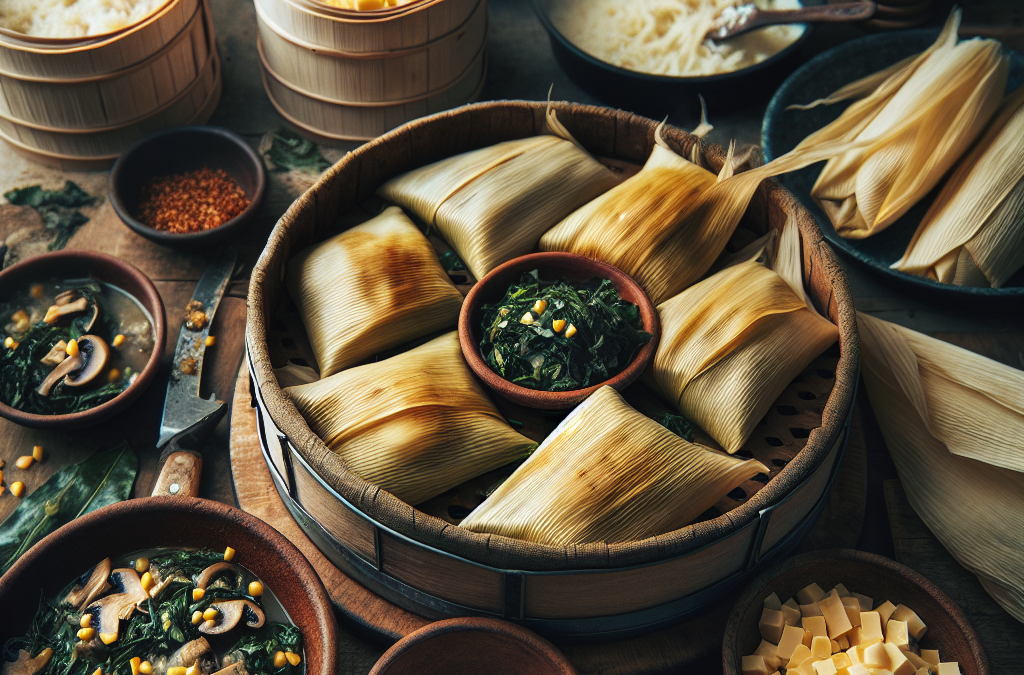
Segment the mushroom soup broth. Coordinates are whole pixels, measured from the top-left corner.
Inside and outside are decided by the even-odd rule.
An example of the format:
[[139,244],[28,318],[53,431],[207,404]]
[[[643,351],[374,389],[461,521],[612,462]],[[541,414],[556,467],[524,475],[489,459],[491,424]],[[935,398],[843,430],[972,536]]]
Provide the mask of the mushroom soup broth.
[[246,568],[227,559],[231,554],[179,549],[157,549],[115,559],[105,559],[64,588],[56,597],[42,598],[27,635],[10,639],[4,644],[2,675],[286,675],[302,675],[304,668],[301,634],[271,590]]
[[130,385],[147,364],[154,349],[153,321],[147,311],[130,295],[116,286],[87,279],[75,280],[51,280],[32,284],[0,299],[0,401],[14,408],[36,414],[67,414],[90,409],[114,398]]

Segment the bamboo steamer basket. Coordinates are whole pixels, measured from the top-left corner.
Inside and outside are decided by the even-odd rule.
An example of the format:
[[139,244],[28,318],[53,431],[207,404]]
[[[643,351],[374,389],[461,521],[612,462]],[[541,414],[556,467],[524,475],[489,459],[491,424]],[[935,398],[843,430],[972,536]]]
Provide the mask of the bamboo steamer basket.
[[0,75],[7,77],[23,77],[49,79],[94,77],[124,69],[148,59],[182,31],[196,12],[201,0],[172,0],[140,23],[105,38],[90,38],[71,41],[43,38],[28,40],[26,36],[0,28]]
[[[25,43],[49,46],[71,46],[82,43],[97,42],[105,38],[118,36],[133,26],[129,25],[108,32],[82,37],[47,37],[30,35],[9,29],[4,27],[0,27],[0,39],[16,40]],[[164,8],[169,0],[164,1],[136,23],[141,23]]]
[[378,103],[374,102],[339,102],[314,93],[302,90],[286,82],[270,68],[266,61],[262,42],[258,38],[258,43],[264,87],[273,106],[291,123],[308,134],[327,141],[363,141],[372,139],[410,120],[454,107],[474,100],[483,88],[486,71],[486,54],[483,45],[462,74],[448,87],[424,97]]
[[487,0],[479,0],[475,8],[464,23],[439,39],[420,46],[383,52],[346,52],[321,47],[288,35],[267,16],[260,3],[256,2],[258,28],[266,64],[280,80],[299,90],[316,93],[325,98],[345,103],[399,101],[429,96],[446,88],[459,78],[483,47],[487,33]]
[[[723,601],[732,590],[795,547],[819,514],[845,448],[859,371],[859,347],[853,303],[843,272],[808,211],[774,180],[762,183],[743,220],[746,227],[779,230],[791,215],[799,222],[805,287],[813,301],[841,331],[830,366],[815,371],[827,385],[815,417],[798,408],[805,393],[799,379],[779,399],[760,430],[766,444],[799,447],[764,486],[726,513],[657,537],[627,543],[553,547],[471,532],[418,510],[348,472],[338,457],[314,434],[277,383],[272,370],[308,350],[308,342],[282,283],[287,263],[299,251],[365,219],[380,206],[373,193],[385,181],[411,169],[469,150],[535,134],[544,128],[544,103],[504,101],[471,105],[408,123],[346,155],[283,214],[253,271],[249,288],[246,345],[261,446],[277,490],[294,518],[327,557],[343,571],[392,602],[429,618],[496,615],[560,640],[594,640],[640,633],[696,615]],[[560,119],[582,145],[598,157],[640,166],[652,150],[657,122],[621,110],[555,103]],[[685,157],[699,139],[670,127],[666,140]],[[720,147],[701,147],[705,160],[716,172],[725,158]]]
[[420,0],[400,7],[374,11],[358,11],[341,9],[313,0],[254,0],[267,19],[280,29],[280,33],[319,47],[349,53],[375,53],[419,47],[440,39],[463,25],[481,0]]

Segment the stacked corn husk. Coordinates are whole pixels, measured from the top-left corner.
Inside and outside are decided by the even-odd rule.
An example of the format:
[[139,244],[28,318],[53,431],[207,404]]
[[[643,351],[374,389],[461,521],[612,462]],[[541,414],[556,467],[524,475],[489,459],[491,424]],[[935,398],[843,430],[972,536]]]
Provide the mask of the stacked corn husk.
[[418,504],[472,478],[526,456],[536,444],[513,430],[490,402],[462,358],[457,335],[453,331],[413,349],[380,362],[354,367],[313,383],[286,388],[286,392],[309,425],[331,450],[337,453],[350,471],[410,504]]
[[989,129],[973,149],[959,164],[921,222],[903,257],[891,266],[895,269],[957,285],[1001,287],[1024,263],[1024,85],[1006,98]]
[[527,460],[487,500],[470,514],[460,525],[474,531],[492,533],[555,546],[600,542],[612,543],[638,540],[684,527],[743,481],[769,470],[756,460],[742,460],[686,441],[629,406],[615,390],[606,386],[597,391],[570,413]]
[[863,373],[871,403],[911,505],[933,533],[960,563],[977,575],[988,593],[1014,617],[1024,622],[1024,373],[960,348],[867,315],[859,314]]

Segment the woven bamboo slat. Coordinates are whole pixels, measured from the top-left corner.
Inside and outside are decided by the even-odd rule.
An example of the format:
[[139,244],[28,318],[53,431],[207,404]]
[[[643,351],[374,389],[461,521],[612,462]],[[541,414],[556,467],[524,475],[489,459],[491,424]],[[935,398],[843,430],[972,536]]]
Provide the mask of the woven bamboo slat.
[[328,49],[289,36],[267,16],[260,3],[256,3],[258,26],[266,63],[279,79],[296,89],[316,93],[322,97],[340,102],[377,102],[398,101],[424,97],[445,89],[461,76],[483,46],[487,36],[487,5],[485,0],[480,0],[464,24],[441,38],[417,48],[379,53],[354,53]]
[[104,38],[67,43],[31,42],[6,35],[0,35],[0,75],[45,78],[79,78],[97,76],[128,68],[151,57],[182,31],[195,14],[201,0],[172,0],[141,22],[117,34]]
[[286,83],[270,69],[265,60],[262,45],[258,42],[264,86],[272,104],[288,121],[303,130],[323,139],[334,140],[370,140],[410,120],[457,106],[475,100],[483,86],[486,73],[486,55],[483,46],[463,74],[445,89],[422,98],[383,103],[339,103],[295,88]]

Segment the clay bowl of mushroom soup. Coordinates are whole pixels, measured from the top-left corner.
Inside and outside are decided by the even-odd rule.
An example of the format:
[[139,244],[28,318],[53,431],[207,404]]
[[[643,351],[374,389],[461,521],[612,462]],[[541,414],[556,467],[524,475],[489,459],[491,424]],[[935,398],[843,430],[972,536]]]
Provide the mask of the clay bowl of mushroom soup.
[[156,378],[165,337],[164,306],[154,285],[140,270],[116,258],[89,251],[59,251],[32,258],[0,271],[0,416],[29,427],[66,430],[85,427],[106,419],[130,406]]
[[48,535],[23,555],[0,579],[0,621],[0,672],[11,675],[32,675],[65,672],[73,654],[87,661],[87,669],[69,672],[139,673],[208,675],[334,675],[336,669],[336,624],[328,594],[307,559],[282,535],[262,521],[234,507],[207,500],[180,496],[139,498],[117,503],[79,517]]

